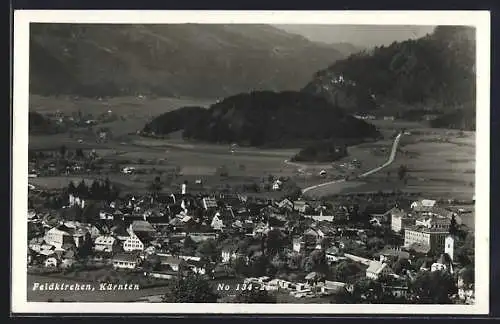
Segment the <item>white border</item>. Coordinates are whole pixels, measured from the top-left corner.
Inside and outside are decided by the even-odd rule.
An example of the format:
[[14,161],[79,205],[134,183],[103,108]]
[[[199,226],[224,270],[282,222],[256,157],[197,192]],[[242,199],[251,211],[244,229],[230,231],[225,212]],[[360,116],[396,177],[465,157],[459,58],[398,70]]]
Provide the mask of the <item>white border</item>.
[[[107,313],[210,313],[214,314],[233,313],[306,314],[486,314],[489,310],[489,144],[490,82],[490,13],[486,11],[292,11],[281,12],[274,11],[142,11],[138,14],[133,11],[81,11],[19,10],[14,12],[14,87],[13,110],[13,168],[12,195],[13,199],[12,232],[12,313],[84,313],[88,312]],[[467,25],[476,27],[477,108],[476,157],[476,251],[476,285],[476,305],[386,305],[282,304],[265,305],[247,304],[183,304],[103,303],[47,303],[27,302],[26,258],[27,230],[26,216],[27,212],[27,181],[29,61],[29,22],[90,23],[181,23],[302,24],[387,25]]]

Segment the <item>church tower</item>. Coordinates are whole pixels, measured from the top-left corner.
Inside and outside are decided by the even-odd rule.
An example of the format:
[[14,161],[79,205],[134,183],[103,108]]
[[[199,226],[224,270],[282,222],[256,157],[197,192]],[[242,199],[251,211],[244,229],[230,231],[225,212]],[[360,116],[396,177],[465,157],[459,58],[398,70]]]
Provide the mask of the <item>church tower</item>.
[[444,253],[447,253],[450,257],[450,258],[453,262],[454,256],[454,238],[452,235],[448,235],[445,239],[445,246]]

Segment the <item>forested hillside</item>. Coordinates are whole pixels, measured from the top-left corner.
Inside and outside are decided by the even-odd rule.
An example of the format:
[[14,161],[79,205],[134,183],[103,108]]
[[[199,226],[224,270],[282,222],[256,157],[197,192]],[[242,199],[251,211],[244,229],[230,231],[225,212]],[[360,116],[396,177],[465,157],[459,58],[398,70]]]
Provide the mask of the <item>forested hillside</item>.
[[[184,138],[217,143],[237,143],[241,145],[262,146],[299,146],[304,143],[326,140],[335,140],[348,143],[359,142],[368,138],[374,138],[380,135],[374,126],[351,116],[320,97],[298,92],[283,92],[259,91],[229,97],[213,105],[206,112],[202,108],[195,110],[186,108],[177,112],[168,112],[158,117],[144,127],[144,131],[149,134],[152,130],[157,134],[166,134],[178,130],[182,127]],[[178,122],[185,122],[181,127]],[[179,113],[184,116],[179,119]]]
[[438,26],[432,34],[422,38],[400,42],[395,42],[389,46],[380,46],[369,52],[365,51],[350,56],[346,59],[337,61],[327,68],[317,72],[313,80],[304,87],[303,92],[319,95],[339,106],[353,112],[376,111],[398,115],[403,110],[416,108],[434,110],[444,113],[461,109],[475,109],[475,30],[469,27],[453,26]]

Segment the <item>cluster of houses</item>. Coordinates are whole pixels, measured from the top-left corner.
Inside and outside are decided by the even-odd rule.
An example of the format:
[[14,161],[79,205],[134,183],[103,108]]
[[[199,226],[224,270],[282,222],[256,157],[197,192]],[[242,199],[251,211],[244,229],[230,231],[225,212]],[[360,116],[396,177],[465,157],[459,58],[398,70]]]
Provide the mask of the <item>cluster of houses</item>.
[[[217,262],[192,253],[188,256],[172,250],[172,244],[185,241],[188,237],[197,244],[206,241],[217,241],[220,235],[259,238],[275,228],[291,238],[289,252],[307,255],[316,250],[323,250],[328,264],[348,260],[353,261],[366,266],[365,277],[372,279],[387,276],[399,277],[391,268],[389,260],[404,258],[409,259],[412,253],[440,252],[442,256],[429,265],[423,265],[421,271],[453,271],[454,239],[449,233],[450,217],[454,214],[437,206],[432,200],[421,200],[406,207],[396,206],[381,217],[390,217],[391,230],[404,234],[404,246],[386,248],[370,259],[347,253],[345,246],[347,242],[366,244],[367,236],[365,229],[338,225],[335,221],[348,220],[351,211],[348,206],[327,207],[315,201],[285,199],[278,201],[259,200],[236,194],[215,196],[189,195],[185,183],[179,194],[136,197],[131,195],[121,201],[103,202],[88,202],[81,198],[70,195],[68,205],[63,209],[84,208],[92,204],[96,211],[94,217],[86,222],[65,219],[49,222],[34,210],[29,211],[28,222],[39,224],[44,230],[28,242],[28,265],[39,265],[50,268],[69,268],[77,261],[82,250],[87,249],[87,256],[94,261],[104,263],[117,270],[136,271],[155,278],[168,279],[190,271],[212,277],[234,275],[230,263],[240,257],[248,260],[248,255],[233,245],[222,247]],[[350,287],[344,283],[322,280],[320,285],[311,273],[304,284],[275,278],[247,279],[265,285],[267,289],[287,289],[296,297],[325,294]],[[468,300],[473,299],[473,288],[462,284],[460,296]],[[299,228],[296,221],[291,221],[292,215],[299,215],[308,225]],[[407,287],[393,288],[394,294],[404,297]]]

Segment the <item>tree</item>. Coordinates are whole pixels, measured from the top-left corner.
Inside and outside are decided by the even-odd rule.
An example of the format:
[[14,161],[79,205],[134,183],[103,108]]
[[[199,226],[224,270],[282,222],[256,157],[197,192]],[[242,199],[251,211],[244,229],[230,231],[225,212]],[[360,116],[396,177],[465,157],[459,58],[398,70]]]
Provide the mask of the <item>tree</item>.
[[213,289],[207,280],[205,280],[202,276],[195,274],[190,274],[184,278],[178,277],[170,281],[166,288],[166,293],[163,297],[163,302],[170,303],[217,303],[218,295],[214,293]]
[[196,251],[196,254],[203,258],[206,258],[213,262],[215,262],[219,259],[220,255],[220,252],[217,246],[217,244],[215,240],[206,240],[199,245]]
[[284,245],[284,240],[283,235],[280,230],[274,229],[273,229],[269,231],[265,237],[265,241],[266,253],[268,255],[274,255],[278,253],[283,249]]
[[239,257],[235,259],[232,265],[232,266],[234,270],[237,275],[242,275],[246,276],[248,273],[248,268],[245,259],[241,257]]
[[76,191],[76,188],[73,182],[74,181],[70,181],[68,185],[68,189],[67,190],[68,194],[70,194],[74,195]]
[[406,176],[408,171],[408,169],[406,165],[400,165],[400,167],[398,169],[398,176],[399,180],[403,180]]
[[186,236],[184,240],[183,247],[183,253],[186,255],[193,255],[196,250],[197,246],[196,242],[189,236]]
[[431,272],[427,271],[418,274],[417,277],[411,286],[411,291],[418,303],[425,304],[448,304],[452,303],[450,297],[457,292],[457,288],[456,283],[451,274],[445,271],[435,271]]
[[94,180],[91,185],[90,192],[91,197],[95,199],[101,199],[102,197],[102,192],[100,182],[96,180]]
[[355,283],[353,289],[353,297],[358,301],[365,301],[373,303],[379,303],[384,301],[384,290],[382,285],[380,282],[367,278],[363,278]]
[[93,243],[89,232],[85,236],[85,238],[83,244],[79,247],[77,252],[79,257],[82,258],[92,255],[93,249]]
[[306,260],[304,267],[305,272],[317,272],[322,274],[326,274],[328,271],[328,264],[327,264],[325,252],[322,250],[314,250],[309,256]]
[[259,277],[269,275],[272,269],[271,270],[271,265],[268,258],[264,255],[262,254],[252,258],[250,261],[250,275],[253,277]]
[[67,149],[65,145],[61,145],[59,149],[60,156],[63,158],[66,156],[67,150]]
[[79,184],[76,189],[76,193],[79,197],[86,198],[88,195],[88,189],[84,180],[83,178]]
[[163,185],[159,176],[156,176],[151,184],[150,183],[149,190],[150,190],[153,197],[157,198],[159,194],[163,188]]
[[331,273],[333,279],[339,281],[344,282],[348,281],[348,279],[356,275],[362,271],[362,270],[361,266],[356,263],[348,261],[342,261],[342,262],[333,267]]
[[75,153],[75,157],[78,158],[85,158],[85,156],[82,149],[81,148],[77,148]]
[[244,290],[239,293],[235,298],[234,302],[236,303],[249,304],[253,303],[260,304],[270,304],[277,303],[277,300],[275,296],[270,294],[267,290],[260,290],[259,288],[251,287],[254,289],[248,290]]
[[450,221],[449,232],[450,235],[454,236],[458,234],[458,225],[456,220],[456,216],[453,214]]
[[469,285],[473,285],[475,281],[475,271],[474,266],[468,266],[464,268],[463,269],[459,274],[459,275],[463,281],[463,284],[467,286]]
[[474,264],[475,256],[475,250],[474,248],[475,244],[474,233],[469,231],[466,235],[464,240],[457,240],[457,245],[455,254],[456,256],[456,260],[461,264],[465,266],[472,264]]
[[217,173],[218,173],[220,177],[228,177],[228,170],[227,166],[223,165],[218,168]]

